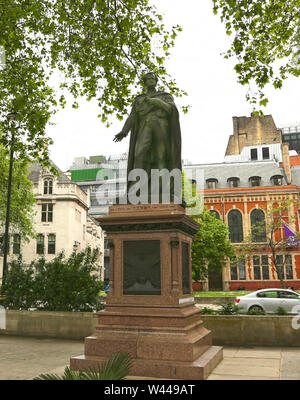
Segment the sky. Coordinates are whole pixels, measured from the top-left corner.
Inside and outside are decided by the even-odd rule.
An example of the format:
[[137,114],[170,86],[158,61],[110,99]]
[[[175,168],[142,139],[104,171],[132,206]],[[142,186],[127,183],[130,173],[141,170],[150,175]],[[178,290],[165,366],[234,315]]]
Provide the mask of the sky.
[[[231,38],[226,35],[224,27],[219,18],[212,13],[212,0],[164,0],[162,1],[153,1],[159,12],[163,14],[165,23],[170,26],[178,24],[182,27],[183,31],[179,33],[166,65],[168,71],[177,82],[178,86],[188,92],[188,97],[175,99],[176,105],[192,105],[187,115],[180,112],[180,119],[182,138],[182,158],[193,163],[214,163],[223,161],[229,135],[233,133],[232,116],[250,116],[251,107],[246,100],[247,87],[237,84],[237,76],[233,68],[235,60],[225,60],[221,54],[229,48]],[[79,109],[72,109],[70,105],[56,114],[52,121],[56,124],[48,128],[48,134],[55,141],[51,149],[51,158],[64,172],[70,167],[75,157],[89,157],[95,155],[118,155],[128,151],[129,136],[119,143],[112,142],[114,135],[120,132],[125,121],[121,122],[116,119],[108,129],[97,117],[99,111],[96,102],[86,102],[83,98],[79,103]],[[277,127],[293,125],[300,121],[299,109],[300,101],[300,79],[290,78],[285,81],[282,89],[278,90],[269,88],[265,91],[269,100],[268,106],[263,109],[264,114],[271,114]]]

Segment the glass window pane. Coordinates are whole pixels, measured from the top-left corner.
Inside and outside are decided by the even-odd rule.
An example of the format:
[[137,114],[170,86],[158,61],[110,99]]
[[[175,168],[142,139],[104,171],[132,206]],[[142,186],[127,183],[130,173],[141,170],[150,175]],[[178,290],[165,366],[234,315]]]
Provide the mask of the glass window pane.
[[258,266],[260,265],[260,257],[256,255],[257,256],[253,256],[253,265]]
[[239,260],[239,279],[241,280],[245,280],[246,278],[245,261],[243,260]]
[[293,279],[293,269],[291,265],[286,265],[286,279]]
[[54,234],[49,234],[48,239],[48,254],[55,254],[55,241],[56,239]]
[[237,280],[237,267],[231,266],[231,280]]
[[254,266],[254,279],[256,280],[260,280],[261,278],[261,276],[260,267]]
[[236,210],[232,210],[228,213],[228,217],[229,237],[232,243],[239,243],[243,241],[243,226],[242,215],[240,211]]
[[269,280],[269,269],[268,265],[263,265],[262,267],[262,271],[263,279],[265,280]]

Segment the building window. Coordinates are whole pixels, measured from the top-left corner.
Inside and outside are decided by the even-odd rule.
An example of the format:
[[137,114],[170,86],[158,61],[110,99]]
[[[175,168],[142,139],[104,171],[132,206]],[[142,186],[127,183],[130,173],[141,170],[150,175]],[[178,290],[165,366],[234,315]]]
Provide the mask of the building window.
[[273,185],[278,186],[282,185],[282,177],[283,179],[282,175],[276,175],[271,177],[271,182],[272,180]]
[[49,234],[48,237],[48,254],[55,254],[55,250],[56,238],[55,234]]
[[278,273],[278,279],[282,279],[285,280],[289,279],[293,279],[293,273],[292,256],[290,255],[276,255],[276,261]]
[[255,209],[251,212],[250,216],[251,224],[251,228],[252,242],[265,242],[266,240],[266,231],[265,216],[264,212],[260,209]]
[[21,238],[19,234],[14,234],[13,239],[13,254],[20,254],[21,240]]
[[42,204],[42,216],[41,221],[44,222],[52,222],[53,220],[53,204]]
[[217,186],[218,180],[213,178],[208,179],[206,180],[207,186],[207,188],[211,189],[215,189]]
[[263,160],[269,159],[270,158],[269,149],[268,147],[264,147],[263,149],[262,147],[262,152]]
[[243,259],[237,259],[236,255],[235,257],[231,258],[230,262],[231,280],[246,280],[246,275],[245,260]]
[[253,272],[254,280],[261,280],[261,279],[265,280],[269,280],[269,268],[268,255],[256,255],[252,257],[253,265]]
[[44,254],[44,235],[42,234],[38,234],[37,239],[37,244],[36,253],[39,254]]
[[229,188],[230,187],[238,187],[239,185],[239,178],[235,177],[232,177],[227,180]]
[[209,210],[209,213],[215,217],[216,219],[220,219],[220,217],[219,213],[215,210]]
[[53,192],[53,180],[51,179],[47,179],[45,180],[44,181],[44,194],[52,194]]
[[251,149],[251,160],[253,161],[258,159],[258,155],[257,148],[253,148],[255,149]]
[[250,184],[253,187],[260,186],[260,182],[261,178],[257,176],[254,176],[249,178]]
[[243,226],[242,215],[240,211],[236,210],[232,210],[228,212],[228,217],[229,237],[231,242],[234,243],[239,243],[243,241]]

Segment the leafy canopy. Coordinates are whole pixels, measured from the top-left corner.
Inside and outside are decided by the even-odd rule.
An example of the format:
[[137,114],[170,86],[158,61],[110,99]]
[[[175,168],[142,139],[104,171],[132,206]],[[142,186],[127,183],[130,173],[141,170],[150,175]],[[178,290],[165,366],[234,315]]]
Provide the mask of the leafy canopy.
[[52,260],[48,262],[43,258],[33,261],[29,266],[24,264],[21,257],[17,260],[12,262],[8,272],[4,283],[1,287],[1,294],[5,296],[4,302],[4,306],[10,309],[22,309],[27,310],[31,308],[36,308],[47,311],[80,311],[84,312],[97,310],[101,308],[98,298],[99,291],[103,288],[103,284],[99,279],[97,272],[97,267],[99,256],[99,251],[88,248],[83,251],[78,253],[72,253],[67,259],[62,252]]
[[[180,96],[184,94],[166,72],[164,63],[178,33],[182,29],[177,25],[168,30],[165,26],[162,17],[148,0],[41,0],[37,1],[11,0],[2,0],[0,4],[0,59],[2,63],[0,70],[0,122],[5,132],[9,131],[5,115],[12,111],[20,112],[20,125],[16,141],[16,146],[22,158],[39,161],[52,169],[49,159],[48,145],[52,143],[46,135],[46,128],[53,113],[60,107],[66,104],[66,93],[73,95],[75,99],[73,107],[78,108],[77,97],[82,96],[88,100],[97,99],[99,106],[99,116],[104,123],[113,113],[121,120],[125,114],[139,85],[142,72],[146,70],[154,70],[161,79],[162,84],[173,94]],[[55,91],[50,84],[50,77],[55,73],[59,81],[59,91]],[[0,142],[6,147],[10,144],[8,135],[0,137]]]
[[[35,197],[32,191],[32,183],[27,179],[28,171],[28,165],[26,161],[19,159],[14,161],[11,198],[10,221],[10,232],[20,234],[23,240],[34,236],[33,219],[34,213]],[[9,168],[9,153],[0,144],[0,227],[0,232],[4,230],[4,226],[6,217],[7,195]]]
[[220,269],[223,265],[226,257],[232,257],[235,253],[234,249],[228,237],[228,228],[222,221],[218,219],[208,211],[206,209],[200,216],[193,217],[200,225],[198,231],[194,237],[192,249],[192,261],[193,279],[196,281],[203,279],[208,275],[208,268]]
[[[231,47],[225,54],[225,58],[236,56],[238,61],[234,68],[237,73],[239,82],[243,85],[250,84],[250,89],[247,95],[247,99],[254,106],[266,106],[268,100],[263,90],[267,84],[271,84],[275,89],[281,88],[285,79],[291,75],[298,77],[300,73],[300,0],[213,0],[214,14],[219,13],[228,35],[233,35]],[[255,86],[256,93],[252,92],[251,84]]]

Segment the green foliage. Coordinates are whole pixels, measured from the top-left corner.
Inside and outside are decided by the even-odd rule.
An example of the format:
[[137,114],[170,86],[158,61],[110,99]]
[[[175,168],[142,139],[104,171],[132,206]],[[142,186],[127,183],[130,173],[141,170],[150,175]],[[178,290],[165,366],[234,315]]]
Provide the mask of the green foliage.
[[263,309],[256,307],[254,307],[248,311],[247,314],[248,315],[266,315],[265,309],[264,311]]
[[6,276],[6,280],[5,281],[0,288],[0,293],[5,296],[2,303],[4,307],[10,309],[23,310],[27,310],[35,306],[36,302],[35,290],[34,277],[34,269],[32,265],[25,267],[22,260],[21,256],[16,260],[12,261],[9,271]]
[[[174,80],[168,75],[164,65],[178,33],[182,29],[178,26],[174,26],[169,29],[165,27],[162,17],[149,0],[51,0],[33,1],[3,0],[0,4],[0,44],[2,69],[0,64],[0,121],[5,133],[10,132],[6,116],[11,111],[18,111],[20,127],[16,132],[16,151],[20,154],[20,158],[39,162],[53,170],[49,157],[48,145],[53,141],[46,136],[46,129],[51,117],[57,110],[59,106],[64,107],[66,103],[66,95],[70,93],[74,97],[73,107],[78,108],[77,98],[82,96],[88,100],[96,99],[99,105],[99,118],[106,123],[111,115],[115,114],[120,120],[125,116],[139,85],[142,73],[146,70],[154,70],[161,79],[161,85],[174,95],[181,96],[187,93],[179,90]],[[54,73],[59,83],[59,89],[56,93],[50,85],[50,79]],[[7,148],[9,143],[9,135],[2,135],[0,142]]]
[[237,57],[237,62],[234,68],[238,76],[238,81],[243,85],[254,83],[257,93],[248,93],[247,98],[253,106],[265,106],[269,100],[264,96],[263,88],[270,83],[275,88],[281,88],[285,79],[290,75],[298,77],[300,73],[300,0],[255,0],[251,1],[243,0],[213,0],[215,14],[220,13],[221,19],[225,26],[227,34],[233,36],[231,47],[225,54],[225,58]]
[[[33,207],[35,203],[35,197],[32,191],[32,183],[27,179],[28,171],[28,163],[19,159],[15,159],[13,166],[13,172],[11,198],[10,221],[10,233],[17,233],[21,235],[22,239],[26,239],[34,236],[33,224],[32,223],[34,214]],[[9,154],[0,144],[0,226],[0,230],[4,231],[4,227],[6,216],[7,194],[9,167]]]
[[128,353],[120,353],[113,356],[106,362],[102,364],[97,368],[92,368],[86,369],[82,371],[76,371],[72,370],[68,367],[65,368],[64,374],[60,376],[56,374],[41,374],[33,380],[124,380],[125,377],[128,376],[132,367],[132,360]]
[[233,315],[237,314],[240,308],[240,307],[233,303],[234,302],[229,302],[227,303],[220,303],[221,309],[217,312],[221,315]]
[[98,257],[98,250],[92,250],[89,248],[77,254],[73,253],[67,260],[62,252],[52,260],[47,262],[43,257],[31,263],[29,267],[23,264],[21,258],[17,262],[13,262],[10,267],[4,284],[1,287],[1,294],[5,296],[4,303],[5,307],[12,309],[23,309],[36,308],[40,310],[51,311],[93,311],[101,308],[98,298],[98,294],[101,287],[101,282],[97,274],[95,274]]
[[217,315],[218,313],[218,311],[208,307],[205,307],[201,309],[201,314],[204,315]]
[[278,315],[288,315],[288,313],[284,308],[280,307],[278,307],[275,313]]
[[200,224],[199,229],[194,238],[192,249],[192,271],[194,280],[198,281],[206,278],[208,274],[208,268],[221,269],[224,264],[225,257],[232,257],[235,253],[234,249],[228,237],[228,228],[222,221],[217,219],[214,215],[210,214],[209,211],[205,211],[200,215],[193,218]]

